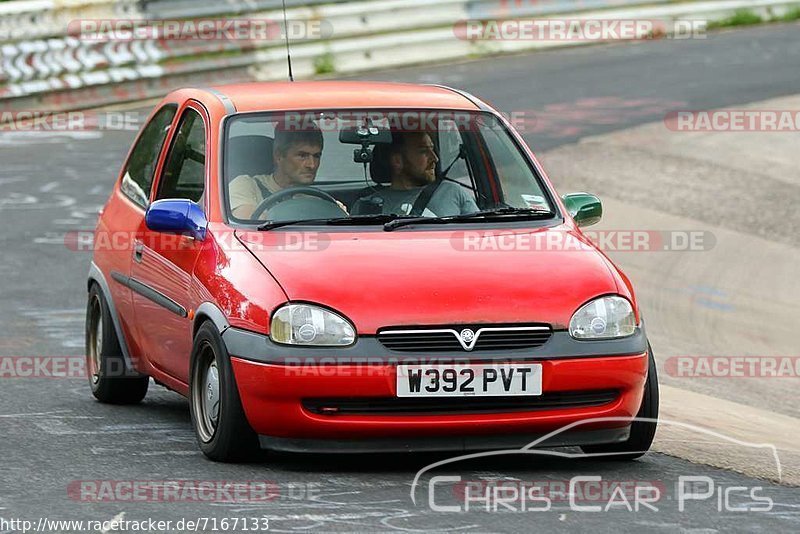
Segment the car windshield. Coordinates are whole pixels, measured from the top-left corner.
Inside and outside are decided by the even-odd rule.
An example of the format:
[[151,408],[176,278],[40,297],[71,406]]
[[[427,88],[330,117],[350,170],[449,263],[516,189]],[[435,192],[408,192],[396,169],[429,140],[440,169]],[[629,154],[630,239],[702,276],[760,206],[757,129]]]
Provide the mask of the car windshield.
[[384,224],[388,218],[443,219],[463,219],[488,220],[486,214],[537,214],[545,217],[554,210],[548,195],[528,160],[499,119],[490,113],[436,110],[370,110],[351,110],[239,114],[226,121],[223,184],[229,219],[237,223],[269,226],[274,223],[331,220],[356,224]]

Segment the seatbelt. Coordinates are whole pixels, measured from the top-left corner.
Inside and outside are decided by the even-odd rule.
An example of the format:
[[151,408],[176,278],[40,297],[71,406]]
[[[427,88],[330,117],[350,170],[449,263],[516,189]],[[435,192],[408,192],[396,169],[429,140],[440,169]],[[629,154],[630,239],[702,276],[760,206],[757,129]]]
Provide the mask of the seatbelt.
[[437,180],[424,188],[418,196],[415,201],[409,214],[410,216],[418,217],[422,215],[422,213],[429,203],[432,197],[442,182],[442,180]]
[[258,180],[254,175],[253,179],[258,188],[259,188],[262,195],[262,200],[265,199],[273,194],[266,186],[262,184],[261,180]]

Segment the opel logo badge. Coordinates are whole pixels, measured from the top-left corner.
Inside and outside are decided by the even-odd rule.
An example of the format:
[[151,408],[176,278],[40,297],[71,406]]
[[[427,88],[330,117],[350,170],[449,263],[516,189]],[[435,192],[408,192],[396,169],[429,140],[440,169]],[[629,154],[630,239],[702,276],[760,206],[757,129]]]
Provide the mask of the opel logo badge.
[[475,336],[475,333],[470,329],[463,329],[460,333],[461,340],[465,343],[468,344],[472,342]]

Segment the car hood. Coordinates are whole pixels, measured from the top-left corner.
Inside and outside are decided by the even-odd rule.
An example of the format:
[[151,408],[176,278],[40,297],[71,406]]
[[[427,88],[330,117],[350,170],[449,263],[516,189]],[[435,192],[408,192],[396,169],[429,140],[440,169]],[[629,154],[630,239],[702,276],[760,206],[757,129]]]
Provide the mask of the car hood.
[[316,232],[286,228],[263,232],[237,230],[236,236],[276,278],[292,301],[313,302],[332,308],[350,319],[361,334],[371,334],[383,327],[395,326],[542,322],[551,324],[556,329],[566,329],[574,310],[595,296],[619,292],[614,266],[576,230],[562,226],[532,230],[449,230],[427,231],[400,229],[391,232],[375,231],[361,232],[346,231]]

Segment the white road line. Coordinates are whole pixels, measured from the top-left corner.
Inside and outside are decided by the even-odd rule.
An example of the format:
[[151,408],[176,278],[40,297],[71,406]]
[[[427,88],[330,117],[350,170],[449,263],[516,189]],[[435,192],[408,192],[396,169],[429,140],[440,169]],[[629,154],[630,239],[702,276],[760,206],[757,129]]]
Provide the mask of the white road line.
[[50,192],[55,189],[60,185],[59,182],[50,182],[39,188],[39,191],[45,193]]
[[17,414],[0,414],[0,418],[24,418],[40,416],[52,416],[58,414],[67,413],[66,409],[61,411],[51,412],[25,413]]

